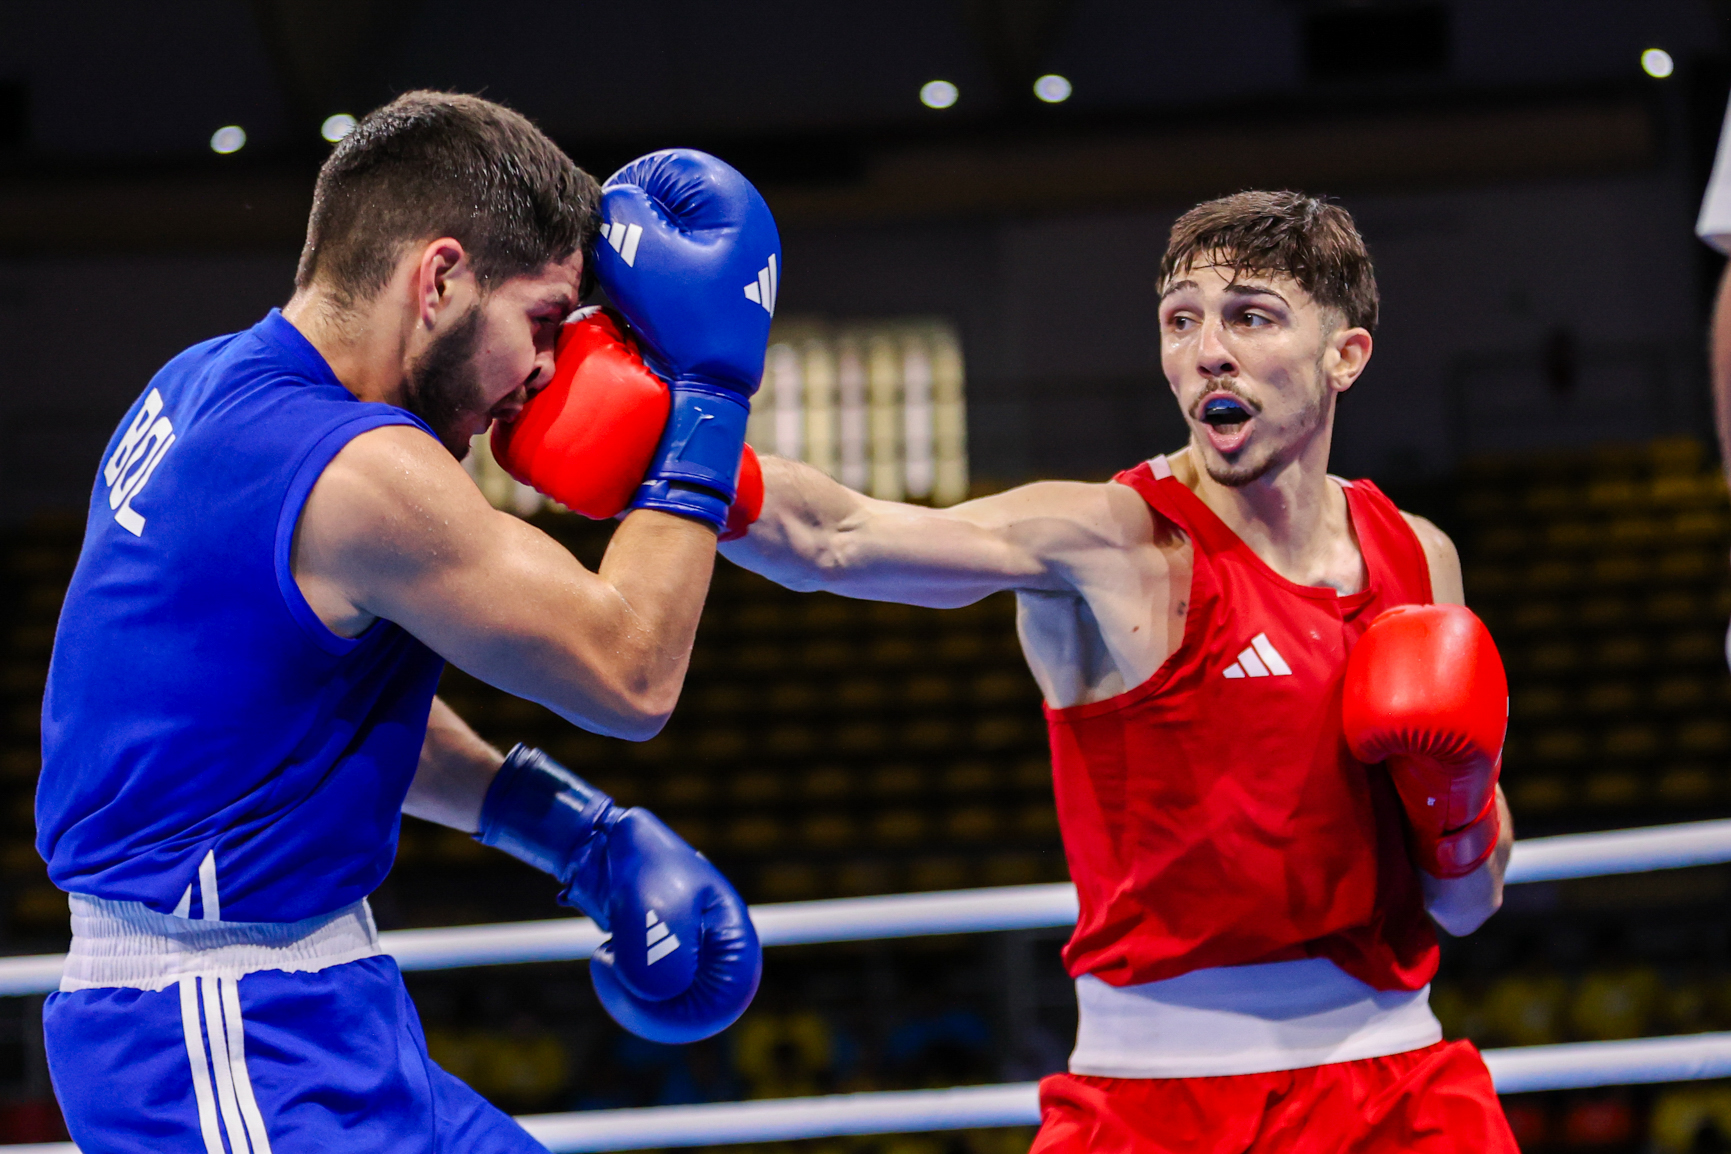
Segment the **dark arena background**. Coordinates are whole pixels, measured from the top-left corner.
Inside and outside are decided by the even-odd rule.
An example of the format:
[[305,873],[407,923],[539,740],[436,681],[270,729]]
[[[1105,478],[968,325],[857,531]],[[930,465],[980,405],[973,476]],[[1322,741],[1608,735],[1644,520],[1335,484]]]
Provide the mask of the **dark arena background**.
[[[1185,429],[1159,369],[1154,277],[1172,219],[1196,201],[1255,186],[1333,195],[1355,215],[1376,262],[1383,303],[1374,361],[1341,409],[1333,471],[1372,479],[1459,543],[1469,604],[1489,623],[1510,668],[1512,717],[1503,778],[1521,838],[1731,817],[1730,508],[1713,435],[1705,334],[1722,260],[1692,235],[1731,86],[1731,4],[1703,0],[884,0],[870,4],[389,0],[94,0],[76,5],[0,0],[0,512],[0,953],[49,954],[67,947],[67,906],[32,845],[41,699],[59,611],[104,442],[155,369],[187,344],[247,326],[288,297],[318,164],[356,116],[412,87],[477,92],[524,111],[597,177],[652,148],[689,144],[726,158],[761,187],[781,226],[786,265],[751,440],[878,495],[947,504],[1041,477],[1097,479],[1182,443]],[[789,592],[720,561],[681,705],[663,735],[640,745],[597,737],[450,669],[441,692],[494,743],[539,743],[625,803],[649,805],[721,867],[753,904],[1065,882],[1039,695],[1020,657],[1009,594],[947,612]],[[410,973],[432,1055],[511,1113],[551,1113],[1029,1081],[1064,1067],[1076,1020],[1059,927],[770,947],[761,992],[742,1021],[711,1041],[674,1049],[627,1036],[598,1007],[581,960]],[[1447,939],[1432,1002],[1448,1033],[1493,1049],[1731,1030],[1731,866],[1709,865],[1512,885],[1504,909],[1470,939]],[[1503,1102],[1524,1151],[1731,1150],[1731,1082],[1700,1080],[1510,1093]],[[458,833],[405,818],[396,868],[372,902],[385,931],[558,918],[553,882]],[[42,1052],[41,994],[0,998],[0,1143],[65,1140]],[[1026,1125],[760,1143],[824,1154],[1011,1154],[1028,1148]],[[476,483],[595,564],[612,528],[542,505],[477,452]]]

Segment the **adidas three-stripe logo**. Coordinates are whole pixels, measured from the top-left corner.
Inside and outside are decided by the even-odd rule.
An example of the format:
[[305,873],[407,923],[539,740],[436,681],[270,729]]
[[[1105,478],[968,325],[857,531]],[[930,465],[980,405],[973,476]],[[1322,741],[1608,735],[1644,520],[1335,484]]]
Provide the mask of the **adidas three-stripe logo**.
[[602,235],[628,266],[633,266],[643,231],[642,226],[637,224],[626,224],[622,222],[609,223],[603,222],[601,229]]
[[665,923],[661,921],[652,908],[647,914],[647,964],[652,965],[665,957],[679,947],[680,941]]
[[747,298],[761,305],[773,316],[775,308],[778,286],[777,260],[772,253],[765,268],[759,270],[756,281],[744,286],[744,293]]
[[1259,633],[1245,649],[1238,655],[1238,659],[1225,669],[1224,676],[1229,679],[1254,678],[1292,675],[1292,670],[1272,645],[1265,633]]

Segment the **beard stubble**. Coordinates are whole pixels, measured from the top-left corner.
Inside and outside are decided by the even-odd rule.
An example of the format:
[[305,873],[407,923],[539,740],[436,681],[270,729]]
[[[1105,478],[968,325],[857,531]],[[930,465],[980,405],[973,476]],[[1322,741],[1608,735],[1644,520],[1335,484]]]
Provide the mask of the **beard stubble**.
[[[1230,488],[1240,488],[1250,485],[1284,462],[1284,450],[1314,433],[1325,420],[1327,391],[1322,367],[1323,357],[1319,353],[1314,370],[1314,389],[1298,417],[1294,435],[1283,444],[1270,445],[1262,459],[1235,465],[1216,462],[1198,446],[1197,454],[1210,478],[1217,483]],[[1240,395],[1232,387],[1224,390],[1238,396],[1248,405],[1249,399]],[[1260,406],[1251,410],[1260,414]]]
[[471,442],[458,428],[458,420],[464,413],[484,413],[483,397],[474,360],[481,336],[482,311],[478,302],[446,332],[435,337],[409,370],[403,407],[425,422],[448,451],[459,461],[467,457]]

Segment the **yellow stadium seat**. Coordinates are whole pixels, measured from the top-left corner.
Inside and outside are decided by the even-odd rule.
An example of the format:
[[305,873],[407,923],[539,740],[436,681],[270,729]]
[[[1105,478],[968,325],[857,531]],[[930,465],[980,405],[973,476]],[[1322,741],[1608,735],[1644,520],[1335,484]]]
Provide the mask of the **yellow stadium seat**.
[[857,829],[853,818],[843,812],[825,812],[808,814],[800,822],[800,839],[808,847],[816,850],[827,851],[846,848],[854,843],[857,837]]
[[964,859],[946,856],[921,858],[910,864],[908,874],[911,890],[926,891],[956,889],[968,886],[973,879],[968,864]]
[[896,809],[880,812],[871,820],[870,829],[875,842],[889,846],[906,846],[919,841],[927,835],[929,828],[927,817],[923,812],[913,809]]
[[1000,814],[992,807],[981,805],[974,805],[951,811],[945,818],[944,831],[948,838],[955,842],[974,843],[989,841],[997,834],[1002,823]]
[[762,749],[770,755],[786,758],[799,758],[808,756],[819,747],[819,734],[815,728],[805,725],[785,723],[772,726],[762,739]]
[[1574,800],[1575,792],[1566,779],[1552,775],[1534,776],[1523,776],[1505,782],[1505,787],[1512,805],[1517,813],[1541,814],[1555,812],[1565,808]]
[[821,801],[843,797],[851,793],[856,787],[854,775],[844,768],[831,765],[819,765],[808,770],[801,779],[799,788],[802,795],[808,799]]
[[1648,792],[1648,782],[1640,775],[1629,771],[1607,770],[1594,773],[1587,778],[1582,796],[1588,804],[1597,808],[1607,809],[1631,806],[1644,800]]
[[870,774],[869,787],[872,793],[884,797],[904,797],[922,792],[927,784],[925,774],[916,766],[903,763],[890,763],[875,767]]
[[735,851],[747,854],[761,854],[774,849],[781,843],[785,832],[779,822],[771,814],[745,814],[730,822],[726,830],[726,840],[729,847]]
[[999,785],[1000,773],[995,765],[983,761],[971,760],[958,763],[945,769],[942,776],[943,788],[948,792],[958,794],[980,793],[992,791]]
[[1653,1154],[1691,1154],[1696,1151],[1726,1148],[1731,1145],[1731,1085],[1721,1081],[1668,1086],[1660,1091],[1653,1103],[1649,1126],[1649,1135]]
[[811,899],[823,891],[823,883],[818,870],[810,863],[794,861],[772,863],[759,872],[759,885],[763,899],[770,901],[791,901]]
[[1640,695],[1635,683],[1619,680],[1599,683],[1590,686],[1582,696],[1582,707],[1590,714],[1597,716],[1624,713],[1634,709],[1640,702]]
[[1684,764],[1668,768],[1660,775],[1655,791],[1658,798],[1664,804],[1681,807],[1704,805],[1716,800],[1723,794],[1723,786],[1718,774],[1705,766],[1696,764]]
[[1483,1005],[1486,1027],[1494,1041],[1517,1045],[1549,1044],[1563,1040],[1565,1025],[1564,1017],[1569,994],[1569,984],[1560,976],[1549,973],[1514,973],[1498,978],[1489,988]]
[[901,743],[907,750],[926,754],[944,751],[954,747],[962,737],[959,727],[949,720],[939,717],[930,717],[917,720],[904,727],[901,736]]
[[1569,1017],[1575,1032],[1579,1037],[1590,1040],[1613,1040],[1645,1036],[1658,1007],[1662,984],[1657,972],[1647,967],[1629,967],[1616,970],[1590,973],[1581,980],[1571,1001]]
[[735,774],[727,781],[728,791],[733,800],[745,804],[763,804],[780,799],[785,792],[786,784],[780,775],[766,770],[754,769]]
[[910,678],[902,692],[903,704],[916,709],[938,708],[950,705],[956,697],[955,685],[949,678],[927,675]]
[[703,772],[684,772],[671,777],[662,782],[657,792],[658,802],[662,805],[676,807],[689,807],[703,804],[711,798],[715,791],[716,784],[715,775]]

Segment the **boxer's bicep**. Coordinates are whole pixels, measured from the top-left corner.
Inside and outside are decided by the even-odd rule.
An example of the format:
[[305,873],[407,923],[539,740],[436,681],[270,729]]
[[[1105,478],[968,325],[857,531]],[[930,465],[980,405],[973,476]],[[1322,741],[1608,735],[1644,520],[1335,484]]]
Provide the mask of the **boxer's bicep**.
[[[666,677],[645,675],[646,662],[636,658],[658,650],[654,615],[630,604],[617,586],[588,570],[552,539],[516,518],[491,508],[454,459],[421,433],[394,429],[365,434],[339,453],[313,490],[298,534],[309,577],[342,590],[346,599],[370,615],[395,622],[457,666],[508,692],[546,705],[579,724],[618,736],[641,737],[655,722]],[[676,574],[685,568],[683,555],[659,558],[659,569]],[[714,541],[708,528],[678,523],[694,537]]]

